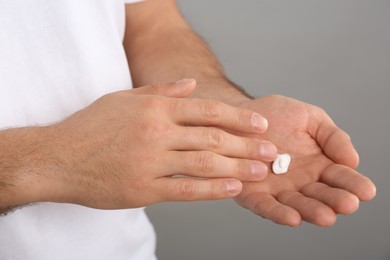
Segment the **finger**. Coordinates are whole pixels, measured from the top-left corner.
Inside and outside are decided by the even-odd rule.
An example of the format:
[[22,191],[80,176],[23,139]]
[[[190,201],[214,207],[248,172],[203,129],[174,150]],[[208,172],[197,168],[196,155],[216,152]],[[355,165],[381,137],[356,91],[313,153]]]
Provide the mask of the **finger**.
[[323,183],[317,182],[308,184],[301,189],[301,193],[307,197],[320,201],[327,205],[331,208],[337,213],[342,214],[350,214],[354,212],[358,209],[359,205],[359,199],[353,194],[347,191],[341,189],[329,187],[329,186]]
[[336,215],[334,211],[330,207],[319,201],[311,198],[306,197],[299,192],[291,191],[283,191],[277,195],[277,200],[281,203],[294,209],[299,212],[302,218],[306,221],[319,226],[330,226],[334,224],[336,220]]
[[196,81],[193,79],[183,79],[175,82],[165,83],[157,83],[146,86],[133,89],[128,91],[130,93],[134,95],[160,95],[170,97],[174,97],[178,98],[185,97],[189,96],[194,90],[196,86]]
[[172,151],[165,156],[165,164],[170,171],[175,174],[204,178],[215,178],[228,177],[248,181],[260,181],[264,179],[268,172],[267,166],[262,162],[243,159],[238,159],[222,156],[209,151]]
[[214,127],[183,127],[178,130],[177,138],[173,139],[171,145],[173,149],[187,151],[212,151],[218,154],[231,157],[265,161],[268,162],[272,161],[276,158],[277,149],[274,144],[267,141],[236,136]]
[[264,192],[257,192],[247,195],[244,200],[244,203],[239,204],[247,208],[256,214],[262,217],[270,220],[278,224],[286,225],[291,226],[296,226],[300,225],[301,221],[301,217],[298,212],[294,209],[280,203],[272,196],[268,193]]
[[332,187],[343,189],[350,192],[355,195],[361,200],[366,201],[370,200],[374,198],[376,194],[376,188],[370,179],[360,174],[354,170],[348,167],[341,165],[336,164],[332,164],[323,171],[320,176],[320,181]]
[[337,163],[345,165],[355,169],[359,163],[359,156],[352,143],[349,135],[335,125],[328,115],[324,111],[321,110],[313,115],[314,119],[309,122],[309,131],[311,135],[317,142],[320,146],[326,155],[333,161]]
[[318,133],[321,147],[327,156],[332,160],[337,163],[345,165],[355,169],[359,163],[359,156],[353,145],[349,136],[342,130],[336,127],[321,127]]
[[252,133],[262,133],[268,128],[268,121],[260,115],[252,111],[246,109],[234,107],[214,100],[196,99],[179,99],[174,101],[176,102],[175,106],[172,106],[172,117],[177,123],[185,125],[200,126],[216,126],[241,132]]
[[190,178],[181,178],[165,177],[159,179],[156,183],[157,189],[161,195],[164,201],[186,201],[209,200],[216,200],[230,198],[237,196],[241,192],[242,188],[242,184],[239,180],[223,178],[217,179],[202,179],[202,180]]

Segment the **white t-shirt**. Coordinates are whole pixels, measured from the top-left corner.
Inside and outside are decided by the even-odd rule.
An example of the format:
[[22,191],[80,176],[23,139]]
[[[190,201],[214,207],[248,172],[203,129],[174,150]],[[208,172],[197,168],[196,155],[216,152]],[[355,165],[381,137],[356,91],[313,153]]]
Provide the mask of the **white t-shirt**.
[[[36,0],[32,1],[14,0],[0,0],[0,128],[46,124],[58,121],[85,107],[104,94],[132,87],[130,74],[122,44],[125,26],[124,0]],[[18,259],[22,260],[101,259],[155,259],[155,235],[151,225],[142,209],[118,210],[112,211],[98,210],[71,204],[42,203],[20,209],[4,217],[0,217],[0,260]]]

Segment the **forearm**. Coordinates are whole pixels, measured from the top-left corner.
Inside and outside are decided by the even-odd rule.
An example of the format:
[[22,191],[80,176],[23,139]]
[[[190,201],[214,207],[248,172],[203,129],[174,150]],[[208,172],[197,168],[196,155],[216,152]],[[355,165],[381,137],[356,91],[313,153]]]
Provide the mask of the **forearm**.
[[[124,44],[133,78],[134,86],[140,86],[152,82],[156,83],[161,82],[166,82],[183,78],[193,78],[197,80],[197,88],[193,95],[202,98],[210,98],[220,100],[232,104],[248,99],[247,94],[228,80],[222,68],[203,40],[195,33],[191,29],[180,14],[172,1],[155,1],[151,0],[144,4],[139,4],[138,10],[128,10],[126,35]],[[144,18],[134,18],[135,11],[143,13],[144,8],[149,9]],[[153,12],[154,8],[160,10],[170,10],[166,12]]]
[[48,140],[45,140],[46,132],[46,127],[28,127],[26,128],[17,128],[0,131],[0,215],[16,207],[34,202],[45,200],[44,188],[45,182],[41,175],[45,172],[49,170],[47,166],[49,165],[50,157],[44,155],[49,155]]

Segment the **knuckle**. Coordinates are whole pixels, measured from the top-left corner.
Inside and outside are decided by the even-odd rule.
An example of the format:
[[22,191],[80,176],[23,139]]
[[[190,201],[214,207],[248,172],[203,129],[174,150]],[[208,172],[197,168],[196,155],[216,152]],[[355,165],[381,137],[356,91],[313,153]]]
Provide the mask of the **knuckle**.
[[172,127],[168,124],[153,122],[144,121],[144,122],[139,123],[138,136],[140,139],[149,141],[164,138],[169,138],[169,136],[172,136],[174,131]]
[[251,126],[252,124],[252,117],[253,113],[242,109],[238,112],[238,121],[241,126]]
[[213,172],[215,169],[216,162],[215,161],[215,157],[213,153],[209,152],[200,152],[195,158],[195,163],[194,161],[195,166],[194,168],[199,170],[201,172],[206,173]]
[[155,137],[159,137],[159,131],[157,130],[157,126],[155,123],[146,121],[139,124],[139,133],[143,140],[144,139],[152,139]]
[[114,103],[118,106],[116,107],[122,107],[120,106],[125,105],[126,108],[129,103],[129,95],[122,91],[116,91],[118,92],[114,92],[106,94],[97,99],[96,102],[97,102],[101,105],[105,104],[105,105]]
[[205,137],[207,141],[208,147],[208,148],[213,149],[217,149],[221,147],[223,145],[224,141],[224,135],[222,131],[218,129],[214,128],[206,128],[205,131]]
[[181,109],[181,105],[180,102],[176,101],[178,100],[173,99],[169,101],[167,106],[168,106],[169,111],[178,111]]
[[218,102],[209,100],[205,100],[207,101],[203,101],[200,106],[200,110],[201,116],[207,119],[212,120],[217,120],[220,116],[220,109],[221,111],[220,105]]
[[163,88],[163,84],[158,82],[159,83],[152,83],[150,86],[151,90],[152,88],[153,93],[157,93],[156,94],[160,93]]
[[195,186],[188,180],[184,180],[186,181],[181,182],[179,186],[178,187],[178,191],[181,197],[186,199],[190,199],[195,196],[196,191]]
[[248,176],[249,170],[248,164],[243,160],[237,160],[236,165],[236,171],[233,172],[239,175],[237,177],[241,180],[245,179],[246,176]]
[[251,157],[256,158],[258,156],[260,149],[260,144],[257,142],[252,141],[248,140],[246,140],[245,143],[246,154]]
[[145,96],[144,99],[143,106],[145,107],[144,110],[160,111],[164,106],[165,105],[163,99],[160,98],[156,96],[148,95],[150,96]]
[[145,190],[146,186],[146,184],[147,184],[145,179],[139,176],[139,177],[132,178],[131,182],[131,186],[132,186],[134,190],[141,191]]

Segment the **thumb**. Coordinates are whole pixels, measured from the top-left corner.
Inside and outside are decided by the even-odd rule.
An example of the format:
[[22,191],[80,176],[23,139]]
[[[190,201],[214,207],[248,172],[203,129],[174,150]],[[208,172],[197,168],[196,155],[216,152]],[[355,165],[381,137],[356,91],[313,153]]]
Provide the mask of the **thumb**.
[[194,90],[196,86],[196,82],[195,79],[182,79],[175,82],[153,84],[146,86],[130,90],[131,94],[138,95],[158,95],[177,98],[186,97],[190,95]]
[[348,134],[341,129],[336,126],[336,125],[328,115],[321,110],[319,112],[315,112],[313,117],[309,121],[309,132],[319,145],[322,149],[325,155],[330,159],[336,163],[341,164],[356,169],[359,163],[359,156],[353,145],[351,140]]

